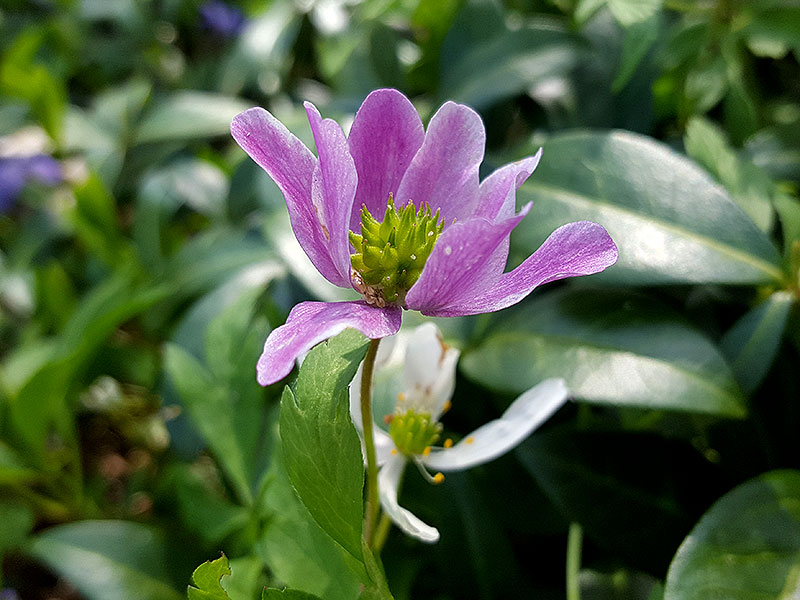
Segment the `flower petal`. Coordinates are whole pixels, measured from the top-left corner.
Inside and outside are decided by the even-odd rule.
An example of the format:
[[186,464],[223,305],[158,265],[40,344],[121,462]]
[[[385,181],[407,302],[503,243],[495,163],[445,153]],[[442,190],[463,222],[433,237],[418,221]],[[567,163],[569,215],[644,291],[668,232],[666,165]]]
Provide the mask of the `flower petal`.
[[501,249],[513,229],[531,208],[529,203],[516,216],[494,223],[478,218],[454,224],[442,233],[425,265],[421,275],[406,295],[406,306],[430,316],[454,316],[450,306],[457,306],[480,295],[497,283],[502,273],[505,261],[505,254]]
[[503,274],[496,283],[464,300],[455,301],[443,311],[428,313],[437,316],[458,316],[492,312],[508,307],[520,301],[539,285],[563,278],[597,273],[614,264],[618,257],[617,247],[604,228],[596,223],[581,221],[564,225],[553,232],[537,251],[511,272]]
[[358,186],[350,222],[350,230],[360,232],[360,207],[364,204],[375,218],[382,220],[390,192],[396,196],[399,184],[411,161],[423,143],[425,136],[422,123],[416,110],[409,100],[399,91],[391,89],[380,89],[369,94],[357,112],[348,139],[350,153],[354,160],[358,175]]
[[358,179],[353,159],[350,155],[346,138],[339,125],[331,119],[323,119],[314,105],[306,101],[305,107],[317,149],[319,160],[312,177],[311,199],[331,258],[339,275],[339,280],[332,282],[343,287],[350,287],[350,246],[348,238],[350,219]]
[[261,385],[269,385],[285,377],[291,371],[298,356],[311,349],[314,345],[339,333],[348,327],[355,328],[369,338],[381,338],[395,334],[401,325],[402,311],[397,307],[375,308],[362,301],[333,303],[317,302],[304,302],[297,305],[291,311],[285,324],[272,331],[267,339],[257,365],[258,381]]
[[419,412],[428,412],[434,420],[438,420],[442,413],[445,405],[451,398],[454,390],[456,365],[460,353],[457,349],[444,345],[437,327],[432,323],[425,323],[415,329],[407,346],[403,370],[404,382],[404,396],[403,405]]
[[[232,136],[251,158],[271,176],[285,197],[293,231],[299,243],[319,272],[334,284],[342,285],[340,273],[333,261],[319,220],[312,204],[312,182],[317,160],[304,144],[273,116],[263,108],[254,107],[234,117],[231,126]],[[350,287],[349,278],[345,285]]]
[[548,379],[524,393],[511,404],[501,417],[482,426],[451,448],[432,451],[427,457],[420,457],[424,464],[434,470],[445,471],[463,470],[492,460],[504,454],[519,444],[563,405],[568,400],[568,392],[564,381],[560,379]]
[[380,470],[378,480],[380,502],[382,507],[396,525],[408,535],[427,543],[436,543],[440,537],[437,529],[426,524],[408,510],[398,506],[398,487],[407,461],[405,457],[399,455],[389,460]]
[[480,184],[479,193],[479,202],[474,216],[480,216],[492,221],[508,218],[514,215],[515,207],[515,192],[535,170],[539,163],[542,153],[541,148],[535,155],[504,166],[496,170]]
[[477,206],[479,181],[478,168],[483,158],[485,141],[485,132],[483,124],[477,113],[468,107],[447,101],[430,120],[423,145],[416,154],[402,179],[397,192],[396,205],[400,206],[411,200],[418,208],[422,202],[428,202],[433,213],[439,208],[447,228],[455,219],[462,221],[472,216]]

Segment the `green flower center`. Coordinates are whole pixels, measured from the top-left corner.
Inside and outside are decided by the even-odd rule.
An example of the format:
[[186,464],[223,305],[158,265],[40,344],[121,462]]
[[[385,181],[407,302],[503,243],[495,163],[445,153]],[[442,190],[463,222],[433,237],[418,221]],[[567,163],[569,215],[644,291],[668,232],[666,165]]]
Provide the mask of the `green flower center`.
[[440,220],[440,211],[431,216],[430,206],[423,204],[418,211],[410,201],[399,210],[395,208],[392,196],[390,194],[383,221],[379,223],[364,206],[361,212],[361,236],[351,231],[348,236],[356,252],[351,255],[351,264],[354,271],[353,280],[356,288],[369,304],[381,307],[394,303],[403,304],[406,293],[418,279],[438,237],[441,233],[444,225]]
[[397,449],[405,455],[416,455],[426,453],[426,449],[436,443],[440,436],[442,429],[442,424],[432,420],[430,413],[418,413],[411,408],[404,413],[394,414],[391,421],[389,433]]

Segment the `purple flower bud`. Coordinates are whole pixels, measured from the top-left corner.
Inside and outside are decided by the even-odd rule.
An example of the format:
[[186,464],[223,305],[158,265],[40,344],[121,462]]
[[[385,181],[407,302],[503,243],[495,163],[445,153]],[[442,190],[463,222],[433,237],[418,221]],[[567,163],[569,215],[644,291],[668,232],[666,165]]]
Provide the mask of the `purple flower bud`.
[[246,21],[244,15],[239,9],[220,0],[209,0],[200,7],[200,14],[203,24],[206,29],[222,37],[229,38],[235,37],[242,29]]

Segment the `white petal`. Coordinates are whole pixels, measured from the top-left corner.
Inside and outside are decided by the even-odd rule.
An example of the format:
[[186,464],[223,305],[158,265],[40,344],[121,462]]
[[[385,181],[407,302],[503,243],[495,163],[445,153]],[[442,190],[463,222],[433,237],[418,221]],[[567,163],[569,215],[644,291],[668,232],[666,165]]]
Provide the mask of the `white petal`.
[[396,449],[395,445],[389,434],[374,424],[373,428],[373,432],[376,455],[376,461],[379,466],[384,464],[390,460],[393,456],[392,451]]
[[436,543],[439,538],[438,530],[426,524],[409,511],[399,506],[398,501],[398,487],[407,461],[405,457],[397,456],[387,462],[380,470],[378,480],[380,501],[383,509],[397,526],[406,534],[427,543]]
[[521,443],[525,438],[554,413],[567,401],[568,393],[564,380],[558,379],[548,379],[527,391],[514,401],[500,418],[492,421],[479,428],[450,449],[433,450],[429,456],[420,458],[431,470],[450,471],[463,470],[489,461],[502,455]]
[[429,412],[434,420],[438,420],[447,402],[452,396],[455,384],[455,367],[460,353],[457,349],[447,346],[443,343],[437,327],[431,323],[425,323],[414,330],[406,349],[404,369],[405,406],[420,412]]

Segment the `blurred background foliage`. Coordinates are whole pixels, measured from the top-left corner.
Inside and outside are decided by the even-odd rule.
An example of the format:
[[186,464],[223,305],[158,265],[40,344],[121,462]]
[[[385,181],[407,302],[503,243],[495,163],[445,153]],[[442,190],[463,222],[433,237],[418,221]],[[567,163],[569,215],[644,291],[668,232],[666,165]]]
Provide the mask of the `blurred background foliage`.
[[457,435],[495,417],[519,393],[547,376],[565,377],[576,401],[511,455],[432,487],[409,476],[402,501],[443,533],[439,545],[423,546],[393,532],[382,558],[395,598],[564,598],[568,529],[583,531],[582,561],[566,575],[584,599],[706,599],[703,586],[724,581],[734,598],[789,598],[800,574],[800,528],[797,435],[800,425],[798,282],[800,263],[800,2],[793,0],[351,0],[2,0],[0,15],[0,598],[177,600],[198,563],[226,552],[234,575],[226,583],[232,600],[254,599],[263,585],[288,584],[331,599],[355,597],[359,585],[342,552],[312,521],[288,483],[281,461],[276,408],[282,385],[262,389],[255,383],[255,362],[265,337],[301,299],[341,299],[343,292],[319,278],[292,237],[278,187],[231,141],[227,128],[234,114],[253,105],[265,106],[310,145],[303,99],[346,125],[369,90],[394,86],[411,97],[425,119],[447,98],[472,105],[484,119],[489,139],[483,173],[544,146],[543,163],[517,196],[536,205],[512,237],[512,256],[521,261],[558,225],[583,218],[604,224],[620,247],[620,262],[603,274],[542,289],[519,305],[491,316],[438,320],[448,341],[463,349],[455,401],[444,427]]

